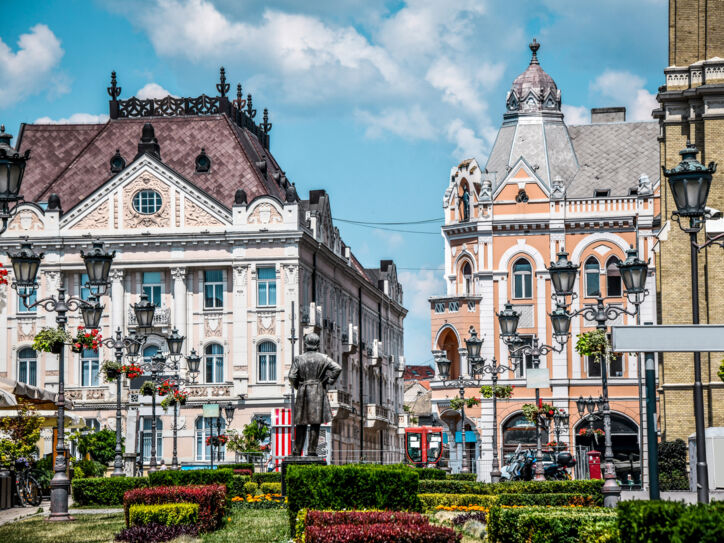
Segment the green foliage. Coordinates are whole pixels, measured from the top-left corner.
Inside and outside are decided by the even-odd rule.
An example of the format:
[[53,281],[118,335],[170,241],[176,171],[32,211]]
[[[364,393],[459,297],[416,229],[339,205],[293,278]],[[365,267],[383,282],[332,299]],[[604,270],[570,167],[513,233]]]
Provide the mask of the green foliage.
[[120,377],[122,365],[115,361],[111,360],[105,360],[101,367],[101,372],[104,376],[105,382],[114,382]]
[[260,489],[262,494],[281,494],[281,483],[273,482],[269,482],[260,484]]
[[449,474],[447,478],[451,480],[470,481],[475,481],[476,477],[476,474],[472,473],[456,473],[454,474]]
[[[528,543],[575,542],[580,541],[579,532],[583,526],[589,525],[594,522],[615,520],[616,512],[610,509],[596,508],[517,507],[513,508],[495,506],[490,509],[488,517],[488,536],[490,543]],[[613,526],[612,521],[608,525],[598,524],[603,528]]]
[[0,465],[7,469],[14,469],[16,460],[20,458],[28,459],[37,451],[37,443],[40,437],[40,427],[44,420],[43,417],[38,416],[32,404],[19,400],[17,408],[17,416],[0,418],[0,431],[5,437],[0,440]]
[[165,470],[149,473],[149,480],[150,486],[173,486],[202,485],[221,484],[226,485],[228,490],[234,489],[234,477],[245,477],[243,476],[235,476],[232,470],[228,469],[202,469],[200,470]]
[[714,502],[708,505],[701,504],[688,506],[679,502],[653,501],[629,501],[620,503],[617,508],[621,543],[645,543],[649,542],[664,543],[712,543],[724,541],[724,502]]
[[416,469],[402,466],[364,465],[347,464],[339,466],[305,466],[289,465],[286,474],[286,488],[290,518],[292,529],[298,511],[304,508],[321,510],[366,509],[373,509],[403,511],[420,511],[421,503],[418,497],[418,474]]
[[496,398],[504,398],[506,399],[511,397],[514,389],[514,385],[495,385],[494,389],[492,385],[483,385],[480,390],[482,397],[487,398],[492,398],[494,391]]
[[685,441],[681,439],[676,440],[667,442],[659,442],[658,447],[659,473],[659,483],[661,491],[682,490],[689,490],[689,481],[687,473],[687,446]]
[[195,503],[175,503],[171,504],[149,505],[135,504],[130,506],[129,517],[131,525],[144,525],[153,523],[170,526],[194,524],[198,523],[199,513],[199,505]]
[[611,518],[603,517],[589,520],[578,527],[579,543],[620,543],[620,539],[617,518]]
[[34,339],[32,347],[34,350],[51,353],[56,351],[71,340],[71,336],[66,330],[58,328],[44,328],[39,332],[37,333]]
[[496,495],[507,494],[537,494],[544,495],[557,494],[591,496],[597,505],[602,504],[603,497],[601,491],[603,480],[592,480],[550,481],[520,481],[497,483],[486,483],[467,481],[441,480],[420,480],[419,485],[419,491],[423,493]]
[[154,385],[151,381],[145,381],[141,386],[139,390],[140,394],[144,396],[152,396],[154,395],[156,391],[156,387]]
[[[77,445],[78,451],[84,456],[89,454],[91,459],[101,463],[106,466],[115,459],[116,432],[104,427],[104,429],[90,433],[83,433],[76,431],[70,435],[69,440]],[[124,439],[122,437],[122,448]]]
[[167,411],[169,407],[174,407],[176,404],[176,400],[172,394],[167,394],[162,400],[160,404],[164,411]]
[[82,479],[85,478],[95,478],[104,476],[106,469],[106,465],[94,460],[85,459],[72,462],[73,468],[73,477]]
[[259,424],[257,419],[253,419],[249,424],[245,425],[240,435],[235,429],[228,432],[229,440],[227,444],[227,448],[232,451],[237,453],[250,452],[257,452],[261,450],[261,443],[270,436],[270,431],[268,427]]
[[569,493],[526,494],[498,494],[498,505],[515,506],[558,506],[562,507],[569,506],[593,507],[601,504],[599,498],[592,495]]
[[719,369],[717,374],[719,378],[723,381],[724,381],[724,358],[721,362]]
[[605,355],[609,346],[605,331],[596,329],[585,333],[578,334],[575,348],[577,353],[582,356],[594,356],[600,360],[600,357]]
[[103,477],[99,478],[80,479],[74,478],[72,482],[72,496],[76,505],[81,506],[93,505],[96,506],[119,506],[123,504],[123,496],[126,491],[139,488],[149,487],[149,481],[147,477]]
[[494,505],[498,502],[498,496],[475,494],[439,494],[431,493],[427,494],[418,494],[424,512],[434,512],[438,506],[460,506],[477,505],[485,507],[490,507]]
[[240,469],[247,469],[251,471],[253,474],[254,470],[254,464],[251,462],[247,462],[243,463],[224,464],[223,467],[224,468],[235,470]]
[[419,477],[419,481],[428,480],[445,480],[447,476],[446,472],[444,470],[436,468],[418,468],[417,470]]
[[227,487],[227,493],[228,497],[242,496],[245,492],[245,485],[250,482],[250,477],[246,475],[240,475],[234,474],[232,478],[231,485]]
[[[259,485],[256,483],[251,482],[247,482],[243,485],[243,495],[252,494],[250,495],[255,495],[259,489]],[[272,484],[270,483],[264,483],[267,484]],[[238,494],[238,495],[242,495],[242,494]]]
[[35,464],[33,474],[41,488],[42,493],[46,496],[49,492],[50,488],[50,482],[54,474],[53,457],[49,454],[41,459]]
[[281,472],[268,472],[264,473],[252,473],[252,481],[258,484],[269,482],[277,482],[281,483]]

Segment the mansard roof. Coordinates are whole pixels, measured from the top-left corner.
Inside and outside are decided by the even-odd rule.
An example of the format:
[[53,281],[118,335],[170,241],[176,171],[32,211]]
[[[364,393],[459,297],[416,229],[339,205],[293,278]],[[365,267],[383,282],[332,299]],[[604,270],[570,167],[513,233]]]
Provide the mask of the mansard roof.
[[[160,148],[161,161],[224,205],[232,207],[236,190],[242,188],[250,201],[260,195],[272,195],[284,201],[288,182],[268,148],[270,124],[265,110],[263,125],[257,125],[251,120],[256,110],[243,111],[243,105],[250,105],[251,97],[243,101],[239,95],[233,104],[225,96],[228,86],[222,71],[222,97],[177,98],[117,100],[121,88],[115,86],[115,73],[109,90],[111,118],[104,124],[23,124],[18,141],[18,149],[32,149],[32,160],[28,161],[23,182],[23,193],[27,201],[45,201],[52,192],[58,194],[65,210],[71,209],[111,177],[109,161],[117,149],[128,165],[138,153],[138,144],[144,124],[152,123]],[[208,172],[197,171],[195,160],[203,148],[212,162]]]

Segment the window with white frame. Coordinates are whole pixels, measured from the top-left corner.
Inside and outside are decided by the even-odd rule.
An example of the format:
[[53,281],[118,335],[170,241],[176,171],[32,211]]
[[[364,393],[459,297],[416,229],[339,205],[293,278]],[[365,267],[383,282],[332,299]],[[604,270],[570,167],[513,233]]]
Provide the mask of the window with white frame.
[[257,303],[258,306],[276,306],[276,272],[274,267],[259,267],[257,270],[257,294],[258,292]]
[[585,281],[585,291],[587,297],[592,297],[600,295],[600,269],[598,261],[594,257],[590,257],[585,263],[584,267]]
[[223,348],[221,345],[213,343],[206,346],[205,351],[205,379],[206,383],[220,383],[224,382],[224,367]]
[[616,257],[612,257],[607,261],[606,274],[607,296],[616,297],[620,297],[622,294],[622,281],[620,271],[618,267],[620,260]]
[[89,277],[87,273],[80,274],[79,293],[80,298],[87,302],[92,295],[91,289],[85,286],[89,281]]
[[463,287],[464,294],[468,295],[472,293],[472,268],[469,262],[466,261],[462,267]]
[[258,346],[258,382],[274,382],[277,380],[276,361],[276,343],[269,341],[263,341]]
[[[196,461],[207,461],[211,459],[211,446],[206,444],[207,437],[214,436],[225,433],[225,421],[223,417],[216,418],[206,417],[197,417],[195,424]],[[218,459],[222,462],[225,458],[225,445],[218,448],[214,446],[214,460]]]
[[532,298],[532,266],[528,260],[521,258],[514,263],[513,270],[513,299],[523,299]]
[[[18,299],[18,306],[17,313],[37,313],[37,307],[29,307],[37,301],[37,289],[29,289],[26,287],[17,287]],[[31,294],[26,297],[20,296],[27,292]]]
[[100,382],[99,377],[99,352],[92,349],[84,349],[81,353],[81,386],[99,386]]
[[455,312],[459,311],[459,302],[457,301],[451,301],[448,306],[450,312]]
[[204,309],[219,309],[223,308],[223,296],[224,292],[223,274],[223,270],[206,270],[204,273]]
[[18,366],[17,381],[33,386],[37,386],[37,354],[35,350],[26,347],[20,350],[18,354]]
[[[534,367],[534,361],[533,357],[529,354],[521,354],[522,363],[518,365],[515,373],[517,377],[522,378],[526,376],[526,370]],[[523,346],[532,344],[532,336],[519,336],[523,343],[516,344],[516,348]]]
[[149,301],[159,307],[161,306],[163,290],[162,285],[162,272],[143,272],[142,283],[142,292],[148,296]]
[[436,302],[435,305],[435,313],[444,313],[445,309],[445,304],[441,302]]
[[[151,454],[152,432],[152,417],[143,417],[143,424],[142,440],[143,444],[143,463],[150,461]],[[158,462],[163,456],[163,424],[160,417],[156,417],[156,456]]]
[[85,421],[85,427],[91,432],[96,432],[100,431],[101,427],[101,425],[99,421],[95,418],[86,418]]

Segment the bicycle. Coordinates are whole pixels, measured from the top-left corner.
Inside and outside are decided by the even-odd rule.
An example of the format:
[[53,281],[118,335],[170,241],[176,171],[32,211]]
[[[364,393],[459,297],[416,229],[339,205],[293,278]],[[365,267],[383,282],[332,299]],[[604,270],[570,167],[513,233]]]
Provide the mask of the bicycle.
[[16,463],[15,480],[15,485],[17,494],[22,505],[39,506],[42,500],[41,488],[36,478],[32,475],[30,466],[23,462]]

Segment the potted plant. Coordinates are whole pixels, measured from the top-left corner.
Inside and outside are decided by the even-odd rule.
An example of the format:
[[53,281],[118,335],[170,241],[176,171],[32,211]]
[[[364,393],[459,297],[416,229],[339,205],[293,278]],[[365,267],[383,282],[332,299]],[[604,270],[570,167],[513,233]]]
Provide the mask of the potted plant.
[[86,349],[96,351],[97,353],[102,337],[98,329],[93,329],[87,333],[82,325],[77,328],[77,334],[71,341],[73,352],[79,353]]
[[113,382],[120,377],[122,373],[121,369],[122,367],[120,364],[112,360],[105,360],[101,366],[101,370],[105,377],[106,382]]
[[167,411],[169,407],[174,407],[177,403],[175,398],[174,395],[170,394],[165,396],[161,402],[161,407],[165,410],[163,411]]
[[158,391],[159,396],[165,396],[173,392],[177,387],[167,379],[162,382],[159,386]]
[[492,398],[494,392],[496,398],[501,399],[509,399],[512,395],[515,385],[495,385],[495,387],[488,385],[483,385],[480,390],[482,397],[487,398]]
[[143,375],[143,369],[137,364],[132,363],[130,364],[121,366],[120,371],[128,377],[126,378],[133,379],[139,376]]
[[580,428],[578,435],[582,437],[593,437],[596,443],[598,443],[598,437],[605,437],[605,432],[600,429],[593,429],[589,428]]
[[8,274],[8,270],[4,268],[2,264],[0,262],[0,285],[7,285],[8,283],[7,276]]
[[223,446],[227,443],[229,439],[227,435],[222,434],[215,436],[210,436],[206,438],[206,445],[217,447]]
[[453,397],[455,398],[450,399],[450,408],[457,411],[461,409],[465,404],[465,400],[457,397]]
[[538,406],[534,404],[523,404],[522,409],[523,413],[529,421],[534,422],[540,417],[553,418],[556,413],[561,413],[562,415],[565,411],[557,408],[549,404],[540,402]]
[[152,396],[156,393],[156,388],[151,381],[145,381],[141,386],[139,392],[144,396]]
[[65,343],[71,340],[70,336],[66,330],[59,328],[44,328],[35,336],[32,348],[37,351],[47,352],[55,354],[60,354]]
[[188,392],[176,389],[173,393],[173,396],[176,401],[182,406],[186,404],[188,397]]
[[480,400],[477,398],[473,397],[471,398],[465,399],[466,405],[469,409],[470,408],[474,407],[480,404]]

